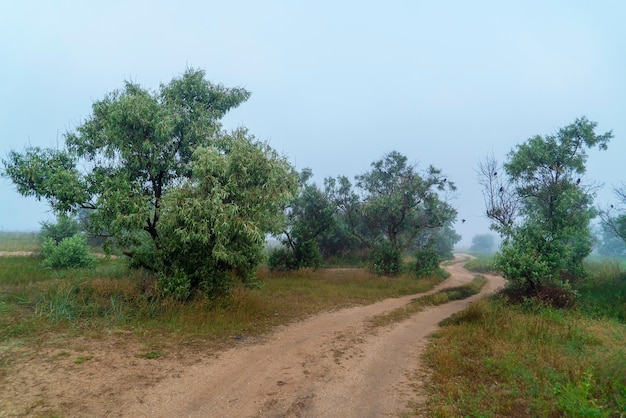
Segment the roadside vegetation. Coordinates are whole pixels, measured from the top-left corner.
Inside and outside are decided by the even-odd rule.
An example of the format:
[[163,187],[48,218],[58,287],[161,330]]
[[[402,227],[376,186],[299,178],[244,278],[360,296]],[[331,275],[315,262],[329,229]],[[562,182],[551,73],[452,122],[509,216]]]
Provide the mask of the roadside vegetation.
[[[57,335],[61,344],[64,338],[81,335],[102,336],[112,332],[132,331],[135,337],[152,347],[163,345],[202,341],[202,345],[217,346],[227,344],[234,337],[261,335],[277,325],[291,322],[321,311],[375,302],[383,299],[426,291],[445,278],[440,274],[416,279],[413,274],[405,274],[395,277],[380,277],[363,268],[339,269],[303,269],[285,272],[273,271],[261,265],[257,272],[259,286],[255,288],[237,286],[230,295],[212,297],[197,295],[192,300],[182,301],[158,292],[157,278],[150,273],[130,269],[122,258],[98,258],[93,268],[55,269],[43,267],[43,258],[36,256],[0,256],[0,364],[6,364],[19,347],[55,340],[51,335]],[[23,245],[4,242],[5,233],[0,233],[0,242],[8,252]],[[14,234],[6,234],[11,241]]]
[[424,386],[430,394],[428,404],[414,407],[414,414],[440,417],[463,416],[565,416],[618,417],[626,415],[626,274],[623,261],[591,260],[584,265],[590,276],[574,284],[577,295],[576,308],[556,309],[531,299],[513,305],[503,294],[472,304],[468,309],[444,322],[443,328],[434,335],[424,357],[430,379]]
[[[0,257],[0,370],[16,358],[21,347],[83,335],[101,336],[117,332],[131,333],[154,349],[145,355],[157,359],[162,345],[201,341],[203,345],[222,345],[319,312],[428,290],[444,278],[440,265],[461,238],[453,229],[458,213],[450,201],[457,186],[434,165],[423,169],[396,150],[388,152],[352,181],[345,176],[324,179],[323,189],[313,183],[311,169],[298,170],[283,156],[242,127],[228,132],[221,127],[222,117],[250,98],[248,90],[208,82],[203,70],[190,69],[153,91],[131,81],[92,104],[92,115],[64,136],[64,146],[51,149],[32,147],[7,153],[0,175],[10,179],[22,195],[46,200],[57,217],[56,224],[42,224],[42,236],[7,233],[0,251],[37,252],[33,257]],[[482,254],[466,265],[478,273],[500,272],[507,281],[507,290],[450,319],[429,348],[427,359],[434,372],[428,409],[434,416],[562,416],[626,416],[626,357],[625,353],[626,281],[623,266],[609,262],[588,263],[594,242],[591,220],[600,215],[603,235],[598,251],[623,256],[626,239],[626,186],[615,189],[618,201],[603,211],[593,206],[597,183],[584,177],[590,150],[607,150],[613,132],[596,133],[597,123],[582,117],[553,134],[534,136],[510,150],[502,164],[488,156],[477,169],[493,234],[474,236],[471,251]],[[478,276],[471,285],[436,293],[373,321],[384,325],[405,318],[426,304],[439,304],[476,293],[485,281]],[[267,255],[263,250],[268,235],[279,244]],[[362,268],[320,269],[323,265],[354,266],[355,261]],[[101,248],[99,258],[94,255],[94,244]]]

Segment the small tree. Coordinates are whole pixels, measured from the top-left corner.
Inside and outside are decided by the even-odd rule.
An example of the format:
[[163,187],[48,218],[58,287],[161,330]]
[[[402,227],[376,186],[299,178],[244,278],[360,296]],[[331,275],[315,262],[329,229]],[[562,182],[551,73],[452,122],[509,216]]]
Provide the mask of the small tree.
[[309,169],[304,169],[299,176],[299,192],[287,205],[285,209],[287,220],[286,228],[282,231],[280,239],[284,247],[275,249],[269,259],[270,267],[276,269],[295,269],[303,267],[318,267],[322,261],[322,256],[318,244],[318,240],[321,235],[330,229],[335,221],[334,215],[336,210],[325,193],[320,190],[315,184],[309,183],[313,172]]
[[59,244],[63,239],[72,237],[80,231],[80,225],[74,218],[64,214],[58,214],[56,223],[46,222],[42,222],[40,235],[43,241],[50,237],[56,244]]
[[511,284],[526,292],[536,293],[549,284],[562,286],[568,278],[577,277],[583,274],[582,259],[590,253],[592,241],[589,226],[590,220],[596,215],[592,204],[594,187],[583,180],[588,149],[596,147],[603,150],[612,136],[611,131],[598,136],[594,131],[597,124],[582,117],[553,135],[533,137],[510,152],[506,162],[501,168],[494,159],[488,159],[480,165],[479,172],[485,198],[487,215],[492,221],[492,228],[500,233],[503,239],[501,252],[496,259],[496,264]]
[[164,196],[161,223],[159,228],[160,246],[156,253],[162,278],[162,287],[179,297],[197,289],[211,295],[228,293],[232,284],[231,272],[245,284],[253,284],[258,263],[262,260],[262,253],[266,233],[281,230],[284,219],[280,209],[291,197],[296,187],[296,175],[289,163],[266,144],[256,142],[242,129],[224,137],[213,147],[200,147],[194,153],[194,165],[192,177],[180,187],[171,190]]
[[394,150],[372,164],[371,171],[355,177],[356,183],[354,189],[347,178],[343,177],[328,182],[337,205],[350,226],[352,234],[371,250],[376,264],[375,271],[380,272],[382,266],[389,266],[386,274],[397,274],[396,266],[401,265],[400,255],[412,246],[419,246],[419,239],[429,230],[433,232],[455,218],[457,212],[439,195],[448,190],[455,190],[455,186],[442,175],[441,171],[431,166],[423,175],[419,174],[415,165],[408,163],[408,158]]

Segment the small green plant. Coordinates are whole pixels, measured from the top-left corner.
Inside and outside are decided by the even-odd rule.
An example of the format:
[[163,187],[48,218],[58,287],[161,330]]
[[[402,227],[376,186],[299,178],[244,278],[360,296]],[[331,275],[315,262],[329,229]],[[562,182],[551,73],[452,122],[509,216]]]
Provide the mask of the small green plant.
[[87,361],[89,361],[93,359],[93,356],[80,356],[75,360],[75,364],[77,364],[79,365]]
[[415,272],[418,277],[422,277],[434,274],[439,270],[440,257],[436,249],[432,243],[430,243],[418,249],[415,255]]
[[135,357],[151,360],[152,359],[157,359],[163,356],[163,353],[159,351],[149,351],[149,352],[139,354]]
[[390,243],[388,241],[384,241],[372,249],[370,256],[371,269],[378,275],[382,275],[395,276],[401,273],[401,252]]
[[89,247],[85,235],[78,233],[68,238],[63,238],[58,244],[54,239],[49,237],[44,240],[42,248],[42,255],[44,258],[42,265],[46,268],[52,268],[63,269],[72,268],[93,267],[97,259],[89,253]]
[[171,297],[176,300],[183,301],[188,299],[191,294],[191,284],[189,279],[185,273],[181,272],[177,272],[171,275],[159,274],[158,287],[161,294],[166,297]]

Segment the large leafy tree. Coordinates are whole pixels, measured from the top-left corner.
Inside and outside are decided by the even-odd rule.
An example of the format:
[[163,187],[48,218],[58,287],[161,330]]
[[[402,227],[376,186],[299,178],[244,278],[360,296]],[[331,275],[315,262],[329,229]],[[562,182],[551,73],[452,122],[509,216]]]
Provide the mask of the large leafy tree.
[[596,213],[593,207],[594,187],[583,179],[588,149],[596,147],[603,150],[612,136],[611,131],[600,135],[595,133],[596,124],[583,117],[561,129],[554,135],[534,136],[511,151],[502,167],[492,158],[480,164],[480,174],[485,196],[487,216],[492,220],[492,228],[499,232],[503,239],[501,253],[497,259],[500,267],[511,283],[529,291],[538,291],[545,283],[560,284],[569,278],[583,274],[582,259],[590,253],[592,241],[589,224]]
[[180,296],[187,296],[186,289],[192,290],[198,288],[210,294],[225,293],[231,288],[232,280],[227,273],[232,272],[245,284],[253,284],[257,265],[261,261],[266,232],[275,233],[283,228],[284,218],[280,207],[291,198],[296,186],[296,175],[289,163],[266,144],[256,142],[241,129],[221,138],[211,147],[200,147],[194,153],[193,176],[180,187],[171,189],[164,197],[162,215],[159,228],[160,244],[157,253],[166,286]]
[[[158,91],[150,91],[128,81],[122,89],[113,92],[92,104],[93,114],[73,132],[65,134],[66,149],[61,150],[32,147],[20,152],[12,151],[3,162],[5,174],[11,178],[21,194],[47,200],[55,211],[62,213],[86,209],[90,211],[89,226],[93,233],[106,236],[137,264],[157,272],[164,264],[158,258],[159,251],[165,251],[160,225],[164,212],[163,199],[170,191],[187,192],[191,184],[199,184],[197,164],[206,160],[196,161],[203,153],[200,149],[207,147],[229,156],[241,150],[230,141],[218,139],[223,136],[220,120],[228,111],[247,100],[249,92],[240,88],[229,88],[206,81],[204,71],[188,69],[183,75],[160,87]],[[229,188],[246,181],[247,172],[244,168],[230,184]],[[207,201],[206,206],[228,204],[228,198]],[[237,137],[247,136],[242,132],[233,134]],[[172,216],[174,208],[170,206],[168,216]],[[268,192],[268,200],[277,195]]]
[[425,173],[420,174],[415,164],[409,163],[407,157],[396,151],[387,154],[381,159],[372,163],[370,171],[355,177],[356,182],[354,188],[345,176],[328,183],[332,188],[335,199],[354,235],[366,246],[374,251],[374,257],[389,265],[391,269],[383,268],[380,272],[393,273],[399,263],[399,256],[411,246],[419,246],[425,235],[431,236],[456,217],[456,210],[441,197],[446,190],[455,190],[454,184],[446,179],[439,169],[430,166]]

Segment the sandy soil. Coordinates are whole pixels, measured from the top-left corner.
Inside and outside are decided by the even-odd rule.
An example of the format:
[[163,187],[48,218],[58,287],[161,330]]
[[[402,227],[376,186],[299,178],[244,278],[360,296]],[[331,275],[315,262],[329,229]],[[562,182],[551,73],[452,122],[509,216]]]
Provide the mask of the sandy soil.
[[[24,353],[20,359],[0,373],[0,416],[47,416],[53,414],[65,416],[178,417],[368,417],[397,416],[406,410],[409,401],[421,402],[416,374],[420,366],[420,357],[427,340],[440,321],[465,308],[473,301],[503,286],[503,278],[488,275],[489,281],[480,294],[468,299],[430,308],[404,321],[371,331],[366,319],[406,304],[422,294],[387,300],[375,304],[319,314],[308,319],[279,329],[259,341],[241,341],[233,348],[217,353],[183,349],[154,360],[136,357],[147,351],[127,335],[117,334],[98,340],[87,338],[73,339],[71,346],[62,348],[42,347]],[[463,262],[446,267],[452,276],[431,292],[469,282],[475,275],[463,269]]]

